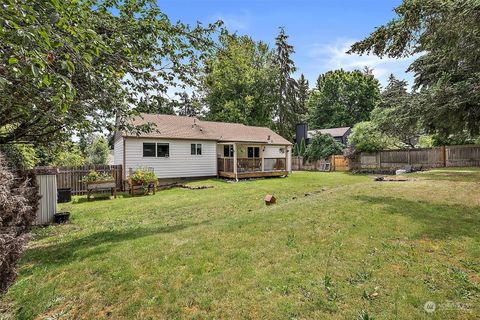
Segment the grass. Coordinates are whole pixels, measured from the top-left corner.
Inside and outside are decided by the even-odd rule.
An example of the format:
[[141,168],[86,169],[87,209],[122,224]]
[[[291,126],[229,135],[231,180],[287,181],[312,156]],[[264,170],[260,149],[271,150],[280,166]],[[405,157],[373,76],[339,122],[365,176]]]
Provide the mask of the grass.
[[[448,171],[448,180],[444,170],[413,174],[414,182],[373,182],[370,177],[338,173],[317,173],[295,172],[290,177],[230,183],[219,180],[198,181],[191,185],[211,185],[215,188],[201,190],[171,189],[150,196],[86,202],[79,198],[63,207],[72,213],[70,224],[36,229],[30,247],[21,260],[19,279],[2,300],[0,309],[7,318],[92,319],[313,319],[477,319],[480,314],[480,206],[478,170]],[[277,204],[268,207],[263,204],[263,196],[272,192],[277,198]],[[427,301],[435,301],[437,308],[432,314],[422,308]]]

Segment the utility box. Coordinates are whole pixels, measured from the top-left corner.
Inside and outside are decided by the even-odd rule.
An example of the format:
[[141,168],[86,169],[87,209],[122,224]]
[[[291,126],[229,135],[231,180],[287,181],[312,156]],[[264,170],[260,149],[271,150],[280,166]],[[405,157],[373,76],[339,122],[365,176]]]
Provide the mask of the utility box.
[[58,188],[57,191],[57,203],[63,203],[70,202],[71,200],[71,188]]

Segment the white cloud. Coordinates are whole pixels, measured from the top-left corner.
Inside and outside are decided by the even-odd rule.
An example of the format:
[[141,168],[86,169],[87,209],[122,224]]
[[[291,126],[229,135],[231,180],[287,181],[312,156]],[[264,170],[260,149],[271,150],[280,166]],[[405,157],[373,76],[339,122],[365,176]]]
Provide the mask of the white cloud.
[[342,68],[346,70],[362,69],[366,66],[373,69],[373,73],[376,78],[380,80],[381,84],[385,85],[390,74],[394,74],[398,78],[407,80],[411,86],[413,82],[413,75],[410,73],[406,73],[408,66],[414,61],[417,56],[399,59],[388,58],[386,57],[382,58],[372,55],[347,54],[347,52],[355,41],[342,39],[337,39],[335,42],[327,44],[314,44],[307,47],[306,52],[310,62],[308,74],[313,76],[315,81],[318,75],[327,71]]
[[226,14],[218,13],[213,16],[211,20],[222,20],[229,31],[233,32],[238,31],[246,31],[250,28],[252,20],[252,14],[248,11],[245,10],[237,14]]

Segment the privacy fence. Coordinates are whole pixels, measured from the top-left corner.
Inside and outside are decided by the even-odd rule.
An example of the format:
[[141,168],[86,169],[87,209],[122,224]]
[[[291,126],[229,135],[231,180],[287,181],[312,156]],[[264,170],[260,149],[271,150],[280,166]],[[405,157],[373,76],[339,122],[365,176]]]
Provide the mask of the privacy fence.
[[[480,145],[461,145],[457,146],[445,146],[432,148],[416,149],[388,150],[384,150],[372,153],[360,153],[353,159],[345,159],[345,170],[357,170],[398,169],[406,166],[410,166],[415,169],[442,167],[469,167],[480,166]],[[341,156],[334,156],[332,159],[322,160],[312,163],[304,162],[301,157],[294,157],[292,164],[292,170],[341,171],[344,167],[339,166],[335,169],[334,165]],[[329,170],[324,170],[327,165],[329,162]]]
[[86,184],[82,182],[82,178],[87,175],[90,170],[94,170],[101,173],[106,173],[110,174],[115,178],[116,188],[119,190],[123,190],[122,172],[122,165],[85,165],[87,166],[75,167],[58,167],[59,172],[57,174],[57,184],[58,188],[71,188],[73,195],[83,195],[87,193]]
[[335,155],[327,159],[322,159],[315,161],[309,161],[311,162],[305,160],[301,157],[296,156],[292,158],[292,170],[318,171],[349,171],[348,163],[347,159],[343,156],[339,155]]
[[372,153],[361,153],[356,158],[349,161],[349,167],[351,170],[358,169],[394,169],[403,168],[408,165],[416,169],[442,167],[461,167],[480,166],[480,145],[464,145],[460,146],[445,146],[433,148],[397,150],[385,150]]

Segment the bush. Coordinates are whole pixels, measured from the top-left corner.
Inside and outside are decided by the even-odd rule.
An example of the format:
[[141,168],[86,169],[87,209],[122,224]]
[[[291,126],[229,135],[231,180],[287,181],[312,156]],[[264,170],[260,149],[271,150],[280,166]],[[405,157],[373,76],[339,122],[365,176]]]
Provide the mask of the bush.
[[0,293],[6,292],[8,288],[15,280],[17,275],[16,270],[17,263],[26,245],[31,226],[35,219],[39,198],[37,186],[34,173],[30,171],[24,172],[20,172],[16,175],[7,169],[7,164],[0,153],[0,210],[1,214],[0,221]]
[[312,138],[310,143],[307,148],[304,156],[307,161],[315,161],[321,159],[325,159],[333,155],[338,155],[343,154],[344,145],[337,141],[330,135],[317,134]]

